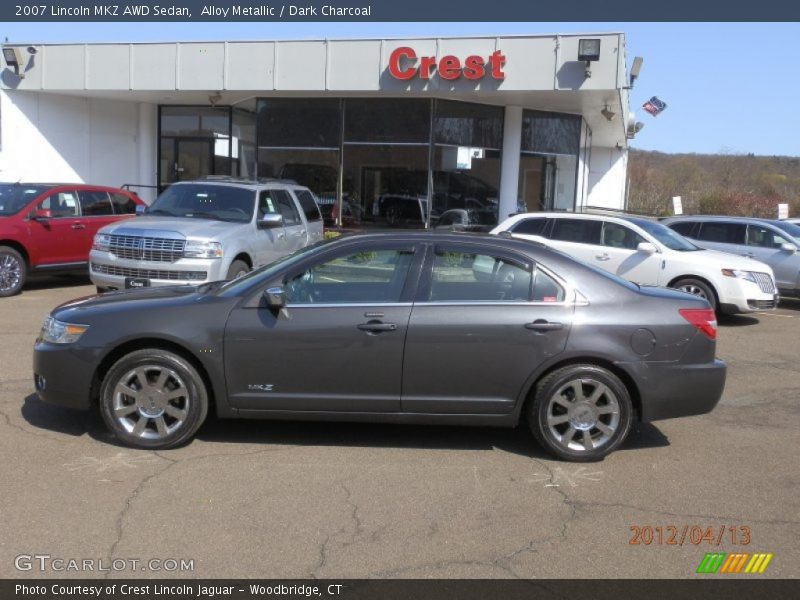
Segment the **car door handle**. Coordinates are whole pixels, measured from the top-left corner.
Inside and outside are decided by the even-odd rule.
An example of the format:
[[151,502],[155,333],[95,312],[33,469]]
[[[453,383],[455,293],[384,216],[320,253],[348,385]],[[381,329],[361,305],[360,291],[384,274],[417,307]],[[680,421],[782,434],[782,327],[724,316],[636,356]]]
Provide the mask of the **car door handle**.
[[397,330],[397,324],[393,323],[372,322],[368,322],[356,325],[359,330],[370,332],[376,332],[393,331]]
[[85,225],[84,225],[80,223],[73,223],[71,227],[75,230],[80,230],[85,229]]
[[305,230],[303,230],[298,232],[295,235],[295,237],[301,237],[307,234]]
[[538,319],[533,322],[525,324],[525,328],[536,331],[549,331],[560,330],[564,328],[564,324],[560,322],[549,322],[542,319]]
[[608,254],[598,254],[600,255],[595,255],[596,260],[605,261],[611,260]]

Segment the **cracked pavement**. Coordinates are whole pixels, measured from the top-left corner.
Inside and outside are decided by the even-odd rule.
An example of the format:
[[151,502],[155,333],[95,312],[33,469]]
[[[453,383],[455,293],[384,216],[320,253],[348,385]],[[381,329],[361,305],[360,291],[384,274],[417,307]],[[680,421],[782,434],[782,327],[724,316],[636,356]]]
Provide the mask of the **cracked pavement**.
[[[774,314],[725,318],[720,325],[718,355],[729,363],[728,383],[721,405],[710,415],[637,426],[622,449],[598,464],[568,464],[547,458],[523,426],[516,430],[352,424],[208,420],[192,444],[172,451],[146,452],[116,446],[97,415],[44,405],[32,394],[31,346],[43,317],[55,304],[94,291],[83,280],[54,278],[39,282],[19,296],[0,300],[0,446],[4,459],[0,468],[0,577],[255,577],[296,578],[410,577],[497,578],[692,577],[705,552],[770,552],[775,555],[763,577],[800,576],[800,460],[800,383],[796,347],[800,326],[800,301],[786,300]],[[45,554],[66,559],[194,559],[193,572],[131,571],[96,573],[16,571],[13,558],[20,554]],[[721,545],[630,544],[631,526],[692,527],[748,526],[753,540],[749,546],[733,545],[727,529]]]

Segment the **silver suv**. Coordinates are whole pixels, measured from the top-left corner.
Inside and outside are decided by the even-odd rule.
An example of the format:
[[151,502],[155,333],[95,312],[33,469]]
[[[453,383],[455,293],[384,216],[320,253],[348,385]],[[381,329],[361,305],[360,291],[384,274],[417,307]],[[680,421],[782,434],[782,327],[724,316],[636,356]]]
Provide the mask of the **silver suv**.
[[287,180],[267,180],[251,181],[222,177],[211,177],[203,180],[174,183],[136,218],[104,227],[96,234],[90,254],[90,276],[98,291],[166,285],[202,283],[239,277],[253,268],[266,264],[323,238],[323,221],[315,198],[308,188]]

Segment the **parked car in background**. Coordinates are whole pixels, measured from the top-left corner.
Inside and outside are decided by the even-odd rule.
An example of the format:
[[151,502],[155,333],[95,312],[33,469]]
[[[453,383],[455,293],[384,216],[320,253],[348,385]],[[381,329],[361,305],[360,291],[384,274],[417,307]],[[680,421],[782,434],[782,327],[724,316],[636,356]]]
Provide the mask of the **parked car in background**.
[[496,214],[470,209],[451,209],[446,211],[439,217],[434,226],[434,229],[438,230],[462,232],[489,232],[494,226],[496,222]]
[[780,295],[800,297],[800,254],[797,249],[800,245],[800,226],[788,220],[775,220],[739,217],[688,216],[686,217],[672,217],[661,220],[664,224],[688,238],[701,247],[740,255],[756,259],[770,265],[774,272],[776,282]]
[[728,314],[774,309],[777,305],[777,293],[772,268],[759,261],[730,254],[702,249],[659,222],[641,217],[566,213],[527,213],[510,217],[494,229],[492,233],[510,232],[513,236],[537,241],[560,250],[578,259],[642,285],[670,287],[702,297],[718,312]]
[[[81,299],[57,307],[46,320],[34,348],[34,382],[42,400],[84,410],[97,405],[108,427],[125,444],[141,448],[170,448],[192,439],[212,405],[220,417],[363,421],[512,427],[525,420],[545,450],[560,458],[577,461],[597,460],[620,446],[635,420],[648,421],[711,412],[723,392],[726,365],[715,358],[716,318],[705,300],[672,290],[640,287],[533,243],[491,236],[421,232],[395,232],[345,236],[310,247],[230,282],[136,290]],[[493,276],[485,281],[475,277],[475,263],[493,261]]]
[[172,184],[135,220],[101,229],[95,237],[90,256],[90,276],[98,291],[188,283],[196,284],[239,277],[253,268],[266,264],[322,239],[323,235],[322,217],[313,194],[306,188],[291,181],[277,180],[250,181],[226,177],[213,176],[206,179]]
[[123,189],[83,184],[0,183],[0,297],[12,296],[21,290],[28,276],[33,274],[77,271],[85,272],[94,235],[103,226],[133,216],[137,206],[145,206],[137,196]]

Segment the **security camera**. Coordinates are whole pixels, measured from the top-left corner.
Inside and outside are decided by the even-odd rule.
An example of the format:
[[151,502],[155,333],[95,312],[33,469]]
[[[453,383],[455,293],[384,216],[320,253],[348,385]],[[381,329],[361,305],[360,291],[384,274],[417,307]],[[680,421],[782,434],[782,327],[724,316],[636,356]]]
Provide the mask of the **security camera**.
[[37,53],[37,49],[35,47],[31,46],[30,46],[28,47],[27,48],[27,52],[32,55],[34,55]]

